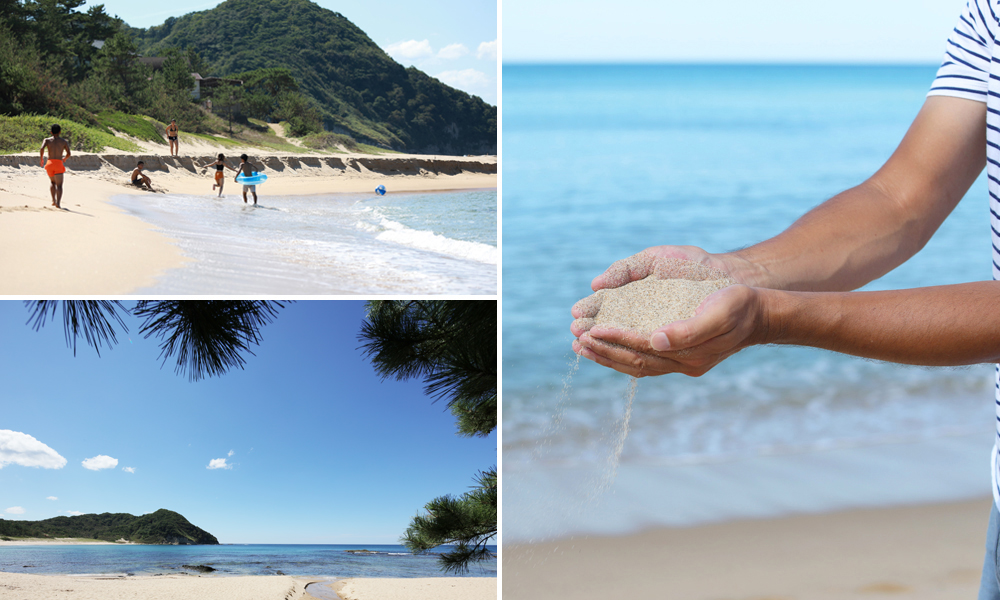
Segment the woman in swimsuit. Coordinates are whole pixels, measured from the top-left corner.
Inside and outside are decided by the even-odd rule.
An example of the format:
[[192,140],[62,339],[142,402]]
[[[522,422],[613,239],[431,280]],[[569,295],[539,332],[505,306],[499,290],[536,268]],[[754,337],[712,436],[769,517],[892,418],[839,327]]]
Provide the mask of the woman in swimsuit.
[[203,165],[203,167],[216,166],[215,181],[216,182],[213,186],[213,192],[217,187],[219,190],[218,197],[222,197],[222,192],[225,179],[223,169],[227,168],[235,172],[239,172],[224,162],[224,155],[219,153],[217,161]]
[[171,120],[171,124],[167,126],[166,131],[170,147],[171,155],[175,157],[178,153],[179,144],[178,140],[179,134],[179,129],[175,120]]

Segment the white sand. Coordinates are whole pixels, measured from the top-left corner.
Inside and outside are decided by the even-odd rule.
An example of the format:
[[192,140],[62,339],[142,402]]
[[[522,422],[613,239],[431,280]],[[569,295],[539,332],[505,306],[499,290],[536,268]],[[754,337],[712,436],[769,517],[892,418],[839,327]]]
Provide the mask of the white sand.
[[23,546],[28,545],[32,546],[61,545],[120,545],[131,544],[131,542],[111,542],[99,540],[92,540],[77,538],[23,538],[19,539],[4,540],[0,539],[0,547],[9,546]]
[[[120,194],[148,194],[128,184],[128,178],[138,159],[144,160],[155,190],[212,197],[213,171],[195,166],[214,160],[219,148],[196,148],[204,153],[173,158],[165,155],[165,147],[150,155],[74,153],[67,161],[61,211],[50,206],[49,181],[36,155],[0,155],[0,284],[0,294],[27,296],[62,294],[85,295],[121,295],[154,285],[157,276],[166,270],[182,266],[187,260],[170,239],[110,203],[110,197]],[[269,177],[266,192],[285,195],[372,192],[379,183],[391,191],[422,191],[497,187],[496,157],[446,157],[395,155],[377,157],[358,155],[281,155],[249,151],[252,161],[263,165]],[[224,191],[235,203],[240,189],[229,172]],[[227,160],[238,164],[240,150],[225,149]],[[181,153],[195,150],[182,143]]]
[[52,576],[4,573],[0,572],[0,598],[15,600],[135,600],[295,600],[306,597],[304,590],[306,582],[285,576],[205,577],[175,575],[163,576],[113,577]]
[[433,578],[361,578],[347,579],[333,583],[333,588],[343,600],[483,600],[498,598],[498,579],[491,577],[435,577]]

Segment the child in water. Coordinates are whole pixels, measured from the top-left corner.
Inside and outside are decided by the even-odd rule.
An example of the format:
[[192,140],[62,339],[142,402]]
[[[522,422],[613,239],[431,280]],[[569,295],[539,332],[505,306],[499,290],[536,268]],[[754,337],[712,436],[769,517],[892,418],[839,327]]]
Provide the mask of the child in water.
[[225,179],[223,171],[223,168],[227,168],[238,173],[237,169],[233,168],[224,162],[224,155],[220,153],[216,161],[202,166],[204,167],[215,166],[216,168],[215,179],[215,183],[213,186],[213,192],[217,187],[219,191],[218,197],[222,197],[223,188]]
[[[245,177],[249,177],[253,176],[255,172],[261,170],[261,168],[249,162],[248,155],[243,153],[241,156],[241,164],[239,170]],[[255,206],[257,202],[256,185],[244,185],[242,190],[244,202],[247,203],[247,196],[248,190],[253,196]],[[240,175],[238,171],[237,177]]]

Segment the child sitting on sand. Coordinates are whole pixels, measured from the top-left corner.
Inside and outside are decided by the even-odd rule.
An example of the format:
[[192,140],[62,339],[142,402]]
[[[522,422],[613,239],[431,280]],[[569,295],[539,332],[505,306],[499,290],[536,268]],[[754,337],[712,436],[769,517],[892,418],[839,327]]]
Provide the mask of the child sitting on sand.
[[152,191],[150,178],[141,172],[144,168],[144,161],[139,161],[130,178],[132,185]]
[[213,192],[217,187],[219,191],[218,197],[222,198],[222,194],[224,183],[224,177],[223,168],[227,168],[238,173],[239,171],[231,167],[226,163],[224,161],[224,154],[220,153],[216,161],[202,166],[205,167],[212,166],[216,166],[215,181],[216,182],[213,186]]
[[[241,172],[246,177],[250,177],[254,175],[255,171],[259,171],[261,168],[248,162],[248,154],[241,154],[241,163],[237,178]],[[257,203],[256,185],[243,185],[243,190],[242,190],[244,202],[247,203],[247,193],[248,191],[252,193],[254,200],[254,205],[258,204]],[[240,182],[236,178],[237,183]]]

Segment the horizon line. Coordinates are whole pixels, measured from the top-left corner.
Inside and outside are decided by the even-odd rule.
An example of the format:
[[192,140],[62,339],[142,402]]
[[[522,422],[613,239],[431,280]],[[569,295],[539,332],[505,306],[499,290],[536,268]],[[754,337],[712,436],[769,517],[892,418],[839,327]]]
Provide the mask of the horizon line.
[[529,59],[523,60],[501,61],[501,67],[508,66],[657,66],[662,65],[685,66],[844,66],[867,67],[939,67],[941,63],[928,61],[914,61],[828,60],[753,60],[671,59],[573,60],[556,60]]

